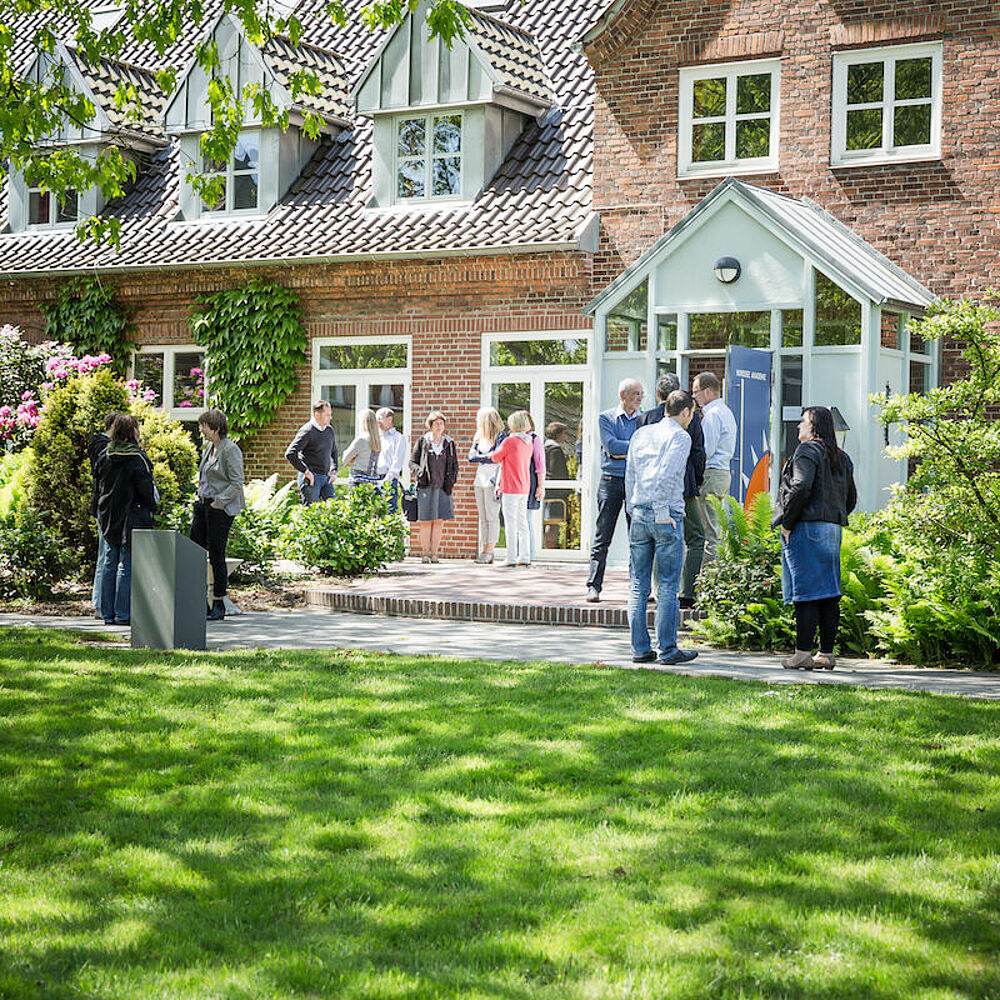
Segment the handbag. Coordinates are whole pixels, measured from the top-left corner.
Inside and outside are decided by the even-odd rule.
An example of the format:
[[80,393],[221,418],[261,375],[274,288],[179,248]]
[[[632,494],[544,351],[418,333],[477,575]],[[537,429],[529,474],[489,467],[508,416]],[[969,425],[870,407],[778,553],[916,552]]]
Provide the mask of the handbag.
[[412,522],[416,522],[418,517],[418,504],[415,486],[411,486],[402,491],[400,498],[400,507],[407,521]]

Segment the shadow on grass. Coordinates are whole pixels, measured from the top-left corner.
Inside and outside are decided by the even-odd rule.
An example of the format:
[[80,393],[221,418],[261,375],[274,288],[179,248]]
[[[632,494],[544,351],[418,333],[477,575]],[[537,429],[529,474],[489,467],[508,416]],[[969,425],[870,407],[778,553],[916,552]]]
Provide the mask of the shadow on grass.
[[196,654],[108,651],[49,634],[8,630],[0,634],[0,899],[0,997],[426,997],[659,996],[894,998],[932,992],[986,998],[999,993],[1000,909],[996,870],[998,708],[987,703],[827,688],[781,688],[608,670],[392,657],[349,652]]

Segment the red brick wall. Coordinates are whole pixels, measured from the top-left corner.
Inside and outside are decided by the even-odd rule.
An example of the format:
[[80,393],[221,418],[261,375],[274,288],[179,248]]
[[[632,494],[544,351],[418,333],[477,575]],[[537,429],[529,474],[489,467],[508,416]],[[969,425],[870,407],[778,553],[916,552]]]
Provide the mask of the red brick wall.
[[[475,412],[481,404],[482,335],[488,332],[580,329],[591,325],[579,311],[592,295],[590,258],[580,254],[549,254],[277,267],[268,269],[190,270],[112,277],[121,303],[134,312],[140,344],[191,343],[188,316],[195,297],[239,284],[258,275],[299,291],[306,327],[311,337],[410,335],[412,339],[412,409],[414,429],[421,429],[429,409],[442,409],[448,417],[448,431],[458,442],[461,473],[454,494],[456,520],[445,527],[442,553],[448,556],[475,555],[477,527],[472,466],[463,460],[475,428]],[[285,447],[310,414],[311,374],[309,364],[299,369],[299,388],[279,411],[271,426],[244,447],[248,477],[264,477],[276,472],[291,479],[294,472],[284,458]],[[36,338],[45,324],[36,304],[54,295],[51,282],[23,282],[5,288],[0,296],[0,316]]]
[[[962,2],[797,2],[793,0],[733,0],[700,3],[637,0],[625,5],[618,20],[587,48],[596,75],[595,136],[595,207],[602,215],[602,241],[594,272],[598,286],[615,275],[692,209],[722,178],[677,179],[678,68],[686,64],[782,55],[780,171],[744,179],[796,197],[809,196],[940,296],[972,295],[1000,282],[1000,140],[996,124],[1000,119],[1000,6],[993,0]],[[944,50],[942,159],[933,162],[830,168],[831,53],[836,48],[895,44],[941,38]],[[945,378],[957,371],[955,351],[943,358]]]

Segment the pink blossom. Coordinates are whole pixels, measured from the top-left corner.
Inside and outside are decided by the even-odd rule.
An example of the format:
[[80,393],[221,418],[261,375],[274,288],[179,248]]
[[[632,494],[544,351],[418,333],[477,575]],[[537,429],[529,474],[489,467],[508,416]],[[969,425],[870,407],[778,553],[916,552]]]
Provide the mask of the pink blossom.
[[194,405],[188,400],[183,400],[178,404],[180,408],[189,408]]

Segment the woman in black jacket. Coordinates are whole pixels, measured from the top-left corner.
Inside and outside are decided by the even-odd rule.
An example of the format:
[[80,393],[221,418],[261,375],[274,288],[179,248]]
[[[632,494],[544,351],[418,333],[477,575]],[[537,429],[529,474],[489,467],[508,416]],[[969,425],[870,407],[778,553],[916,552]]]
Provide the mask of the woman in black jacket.
[[[794,604],[797,636],[795,654],[780,661],[786,669],[834,668],[835,662],[833,651],[838,626],[841,591],[840,555],[842,530],[857,502],[851,459],[837,446],[831,410],[821,406],[805,407],[798,429],[799,445],[783,469],[773,524],[781,525],[782,547],[782,588],[785,601]],[[812,651],[817,627],[819,631],[819,652],[814,658]]]
[[130,536],[133,528],[152,528],[157,502],[151,462],[139,446],[140,433],[137,419],[131,414],[119,413],[110,429],[110,442],[97,467],[98,486],[97,517],[99,528],[108,546],[108,554],[103,575],[100,604],[105,624],[130,624],[131,554]]
[[446,417],[439,411],[431,411],[426,420],[427,433],[418,439],[412,452],[410,466],[416,481],[418,509],[417,519],[423,563],[436,563],[444,521],[454,518],[451,494],[458,476],[458,463],[454,440],[444,433]]

